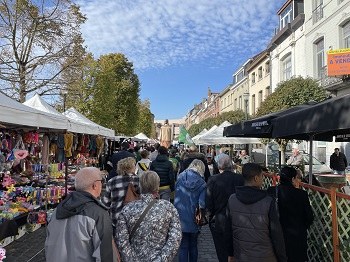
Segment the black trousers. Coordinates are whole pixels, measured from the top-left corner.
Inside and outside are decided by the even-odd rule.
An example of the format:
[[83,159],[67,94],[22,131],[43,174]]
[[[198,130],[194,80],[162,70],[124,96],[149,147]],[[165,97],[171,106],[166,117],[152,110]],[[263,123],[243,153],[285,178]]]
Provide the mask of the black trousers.
[[210,229],[213,239],[216,251],[216,252],[219,262],[227,262],[228,260],[227,244],[225,240],[224,232],[215,228],[215,223],[210,223],[209,225]]

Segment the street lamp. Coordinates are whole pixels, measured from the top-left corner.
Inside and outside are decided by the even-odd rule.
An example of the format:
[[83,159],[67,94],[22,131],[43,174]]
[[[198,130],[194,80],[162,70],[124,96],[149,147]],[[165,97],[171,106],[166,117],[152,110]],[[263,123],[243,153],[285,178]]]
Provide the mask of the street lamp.
[[62,89],[61,94],[63,97],[63,112],[65,112],[66,108],[66,99],[68,92],[67,90],[63,90]]
[[244,92],[243,94],[243,98],[245,105],[245,119],[248,120],[248,106],[249,96],[249,92]]

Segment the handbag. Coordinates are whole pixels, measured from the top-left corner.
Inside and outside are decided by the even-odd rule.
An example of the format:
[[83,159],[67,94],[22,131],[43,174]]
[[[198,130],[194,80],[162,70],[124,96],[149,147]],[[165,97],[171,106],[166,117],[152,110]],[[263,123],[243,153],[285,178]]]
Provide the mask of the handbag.
[[208,220],[205,213],[205,210],[201,208],[198,205],[195,210],[195,223],[199,226],[203,226],[207,224],[208,224]]
[[140,196],[136,189],[135,184],[134,186],[133,182],[129,182],[125,197],[123,203],[123,205],[125,205],[133,201],[140,199]]

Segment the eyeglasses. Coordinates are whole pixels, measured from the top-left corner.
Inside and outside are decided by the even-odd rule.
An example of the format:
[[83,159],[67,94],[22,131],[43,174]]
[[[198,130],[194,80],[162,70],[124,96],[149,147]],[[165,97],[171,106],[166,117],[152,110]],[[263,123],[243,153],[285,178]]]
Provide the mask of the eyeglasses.
[[95,182],[100,181],[102,185],[103,184],[105,183],[105,179],[100,179],[98,180],[93,181]]

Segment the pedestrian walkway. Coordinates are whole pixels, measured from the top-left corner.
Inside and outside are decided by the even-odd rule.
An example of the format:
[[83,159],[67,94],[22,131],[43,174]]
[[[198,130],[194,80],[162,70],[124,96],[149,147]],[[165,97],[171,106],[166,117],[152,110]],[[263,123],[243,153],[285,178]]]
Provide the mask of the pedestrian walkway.
[[[47,228],[43,227],[34,232],[25,234],[24,236],[13,242],[9,245],[5,247],[7,254],[6,253],[7,258],[3,261],[10,262],[45,262],[45,255],[44,246],[46,235],[46,229]],[[204,226],[202,229],[198,239],[199,255],[198,262],[217,262],[218,260],[216,256],[215,249],[211,234],[208,226]]]

